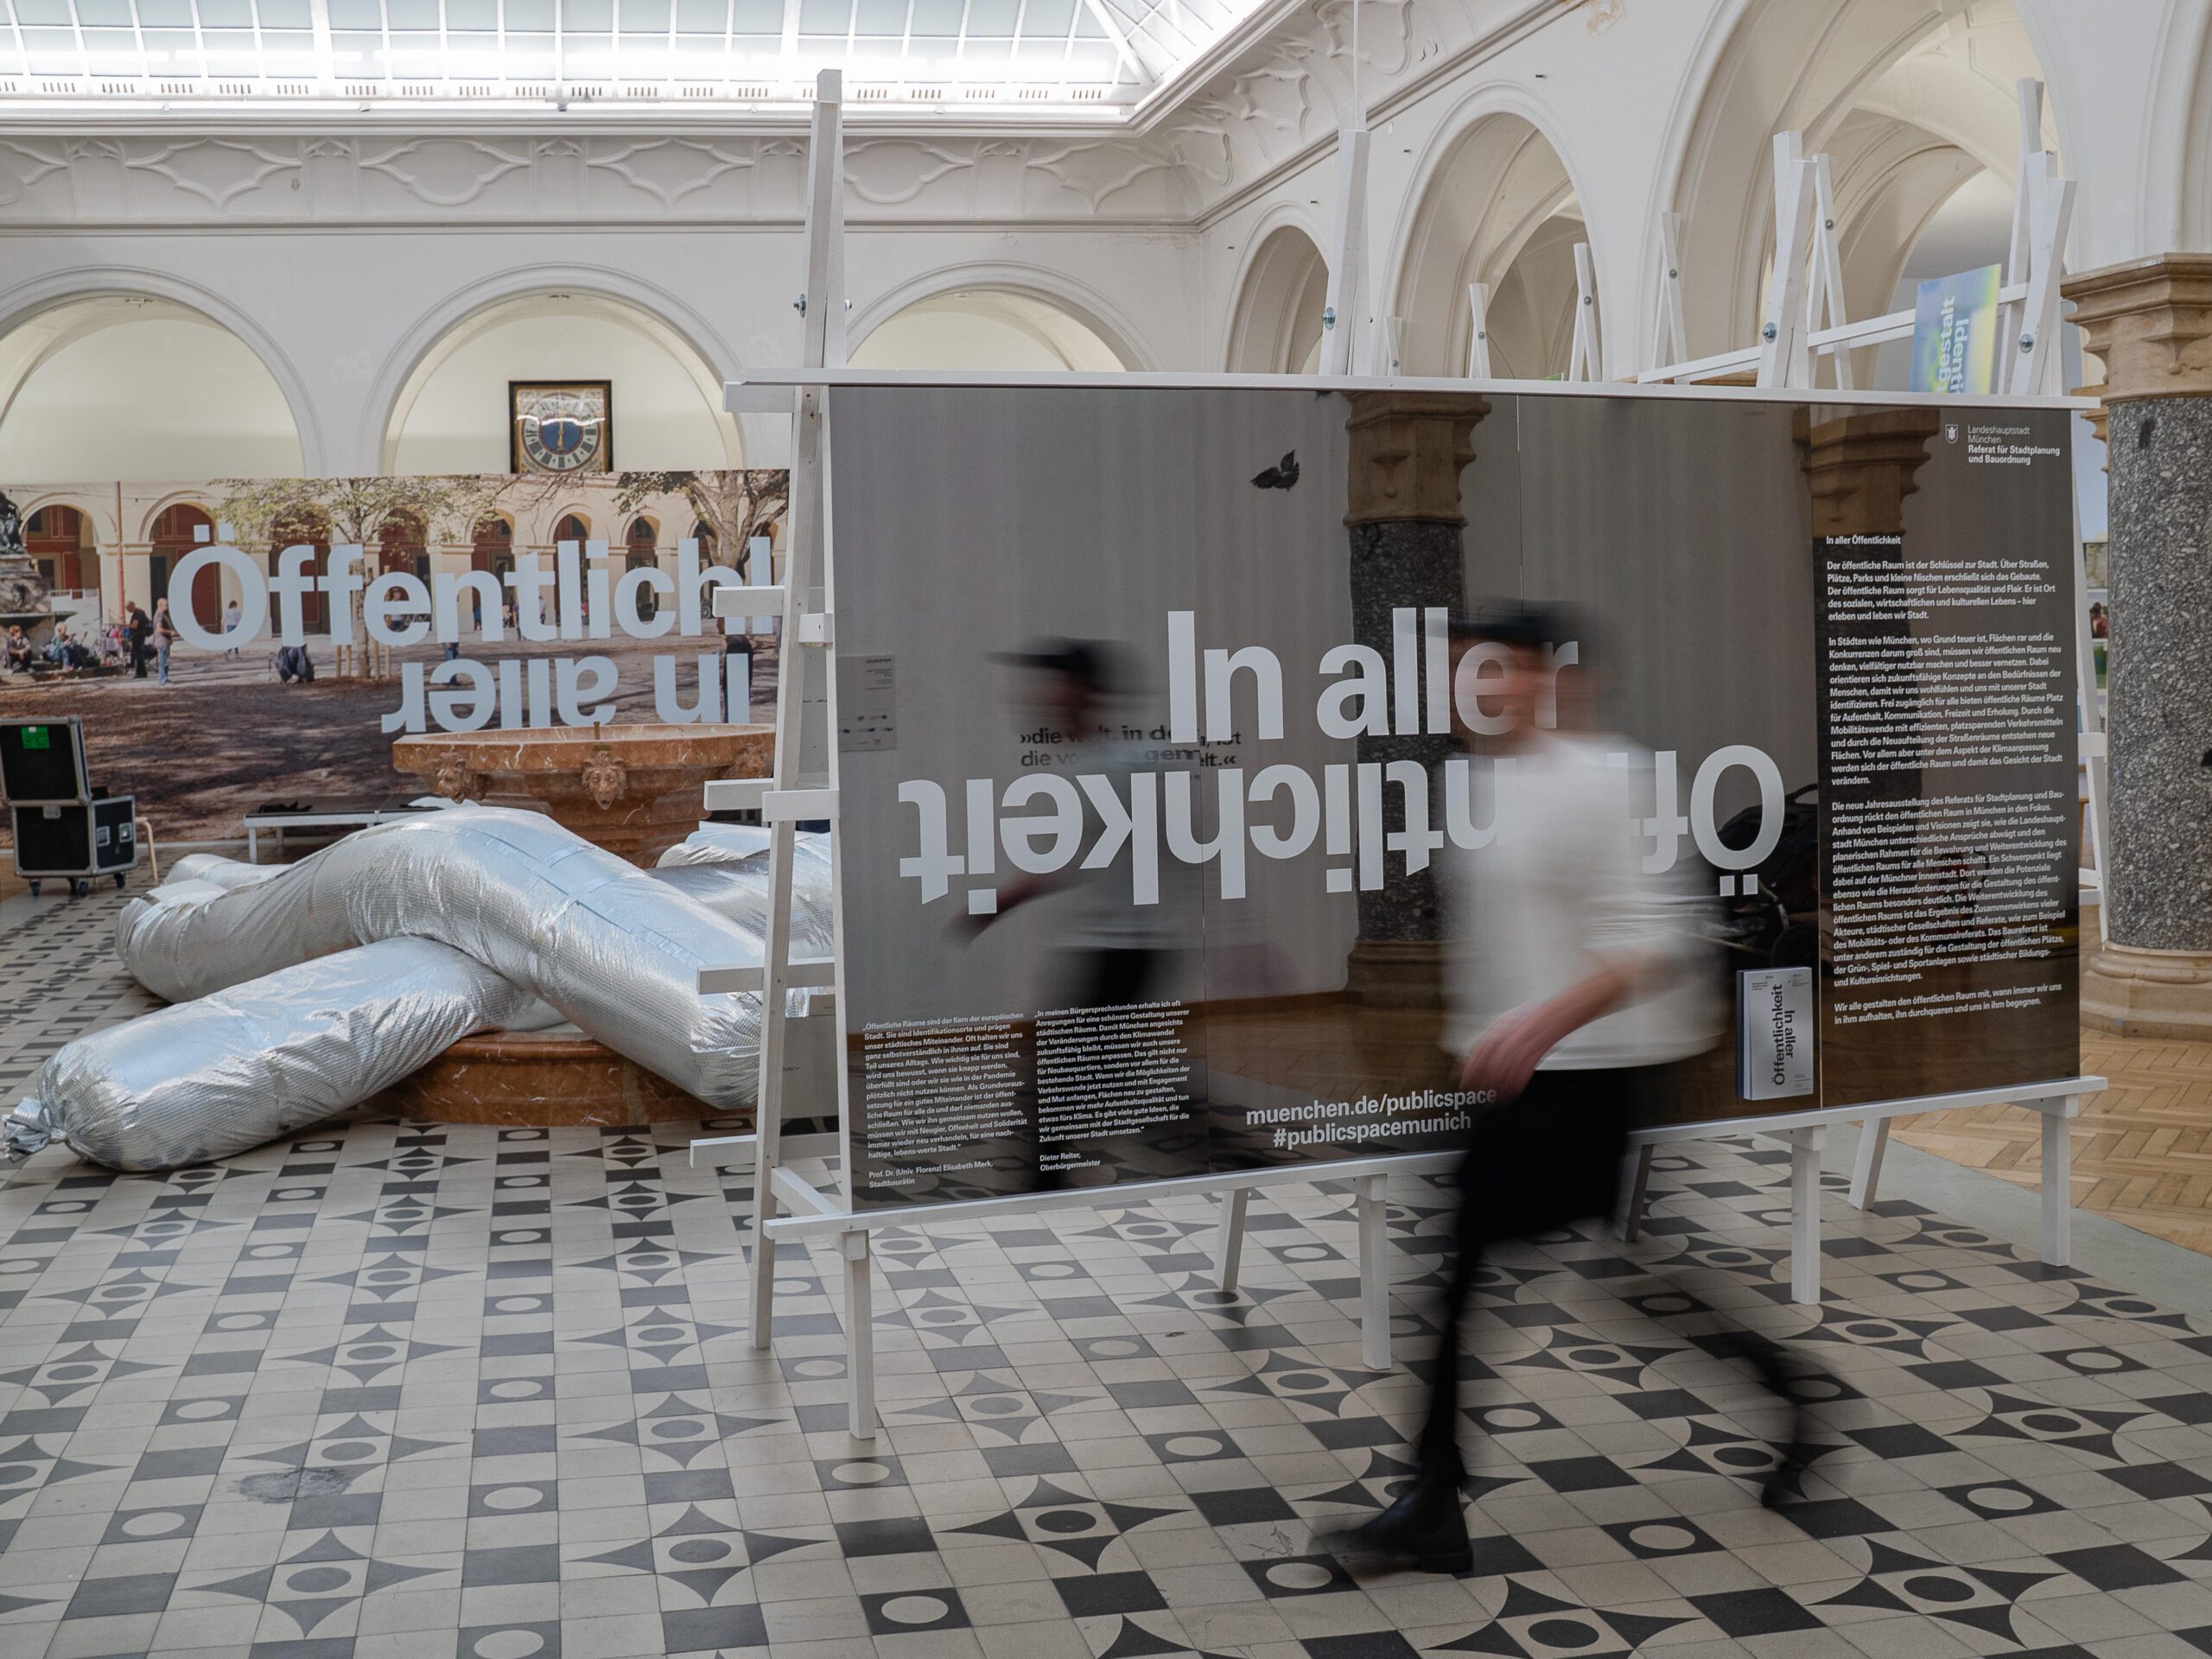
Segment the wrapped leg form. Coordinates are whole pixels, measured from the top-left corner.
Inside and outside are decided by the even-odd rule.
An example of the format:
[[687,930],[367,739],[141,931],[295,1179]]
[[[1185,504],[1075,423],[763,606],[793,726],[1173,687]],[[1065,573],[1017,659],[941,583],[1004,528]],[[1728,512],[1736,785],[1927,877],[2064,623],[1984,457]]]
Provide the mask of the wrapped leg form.
[[[135,978],[178,1005],[72,1043],[48,1062],[3,1131],[13,1156],[58,1138],[111,1167],[159,1168],[241,1150],[369,1098],[474,1030],[537,1028],[561,1020],[712,1105],[748,1106],[757,1092],[759,998],[696,994],[699,969],[760,962],[768,858],[754,839],[703,826],[684,862],[643,872],[534,812],[461,807],[373,827],[276,872],[209,858],[125,908],[118,923],[118,953]],[[812,954],[830,947],[830,868],[826,840],[803,844],[795,866],[794,953]]]
[[64,1047],[48,1061],[35,1080],[36,1095],[4,1126],[11,1146],[24,1138],[41,1145],[57,1129],[79,1154],[115,1169],[166,1169],[232,1154],[309,1126],[396,1083],[471,1032],[500,1022],[529,996],[496,973],[450,947],[425,939],[394,938],[335,954],[153,1013]]

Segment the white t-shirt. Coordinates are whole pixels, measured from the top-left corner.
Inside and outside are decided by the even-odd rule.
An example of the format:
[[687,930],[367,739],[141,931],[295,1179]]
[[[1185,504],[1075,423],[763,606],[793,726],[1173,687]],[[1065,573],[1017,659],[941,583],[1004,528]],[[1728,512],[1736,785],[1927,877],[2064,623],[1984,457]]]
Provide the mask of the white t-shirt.
[[1540,1070],[1637,1067],[1682,1058],[1711,1047],[1721,1032],[1721,1000],[1697,925],[1701,900],[1686,881],[1691,867],[1680,860],[1674,872],[1650,874],[1643,869],[1644,842],[1631,825],[1652,800],[1650,754],[1622,739],[1548,735],[1527,752],[1469,768],[1473,823],[1497,828],[1494,842],[1471,851],[1447,843],[1436,860],[1447,914],[1445,1046],[1464,1057],[1504,1013],[1553,997],[1621,955],[1674,957],[1659,990],[1644,982],[1642,997],[1573,1032],[1541,1062]]

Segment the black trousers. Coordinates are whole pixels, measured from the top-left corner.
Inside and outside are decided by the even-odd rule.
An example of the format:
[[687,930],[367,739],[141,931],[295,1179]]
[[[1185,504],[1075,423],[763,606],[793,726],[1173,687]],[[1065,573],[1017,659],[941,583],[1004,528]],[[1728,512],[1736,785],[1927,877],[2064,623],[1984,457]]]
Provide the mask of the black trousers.
[[1495,1246],[1609,1214],[1617,1202],[1620,1170],[1631,1128],[1647,1119],[1669,1087],[1672,1066],[1581,1071],[1538,1071],[1519,1096],[1482,1111],[1471,1126],[1459,1176],[1459,1205],[1454,1266],[1446,1295],[1428,1408],[1417,1450],[1423,1471],[1458,1478],[1459,1360],[1462,1328],[1485,1254]]

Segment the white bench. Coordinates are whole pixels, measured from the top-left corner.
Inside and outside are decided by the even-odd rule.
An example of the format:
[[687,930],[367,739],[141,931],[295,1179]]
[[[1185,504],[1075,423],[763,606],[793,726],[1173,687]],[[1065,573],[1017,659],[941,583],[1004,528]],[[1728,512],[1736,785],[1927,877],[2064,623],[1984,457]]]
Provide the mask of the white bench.
[[251,811],[244,816],[243,822],[247,833],[249,863],[258,864],[258,836],[263,830],[273,831],[280,850],[285,830],[306,829],[358,829],[397,818],[415,816],[426,809],[406,804],[344,805],[334,804],[327,807],[317,807],[310,804],[309,810],[296,812]]

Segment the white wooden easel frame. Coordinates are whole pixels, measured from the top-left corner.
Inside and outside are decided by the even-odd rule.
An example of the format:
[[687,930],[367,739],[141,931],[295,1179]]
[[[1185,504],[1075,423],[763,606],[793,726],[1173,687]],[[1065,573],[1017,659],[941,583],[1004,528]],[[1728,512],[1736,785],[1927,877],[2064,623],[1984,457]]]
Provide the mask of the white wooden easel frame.
[[[1773,141],[1776,263],[1760,346],[1689,361],[1681,330],[1677,213],[1662,214],[1662,268],[1654,302],[1659,364],[1638,375],[1639,384],[1696,384],[1757,366],[1759,386],[1812,388],[1821,357],[1832,360],[1836,387],[1852,389],[1851,351],[1913,335],[1916,316],[1909,310],[1850,324],[1845,318],[1829,157],[1804,158],[1801,135],[1785,131]],[[2043,84],[2025,78],[2016,84],[2021,145],[2008,257],[1998,308],[1995,390],[2015,397],[2056,396],[2064,392],[2061,281],[2077,189],[2042,143]],[[2092,864],[2078,870],[2078,888],[2102,897],[2109,790],[2107,734],[2095,679],[2094,644],[2088,632],[2088,585],[2077,500],[2075,510],[2072,555],[2076,619],[2076,687],[2080,717],[2079,753],[2088,779],[2087,830]],[[1868,1123],[1853,1190],[1854,1204],[1872,1203],[1889,1133],[1889,1120]],[[2098,903],[2100,935],[2108,932],[2107,906]],[[2053,1130],[2045,1115],[2046,1154]]]
[[[1842,327],[1847,321],[1834,201],[1831,158],[1823,152],[1813,158],[1815,207],[1812,231],[1813,249],[1806,322],[1806,338],[1821,330]],[[1846,390],[1853,388],[1853,378],[1850,352],[1838,351],[1830,359],[1835,387]]]
[[[1773,140],[1776,256],[1758,344],[1694,359],[1669,354],[1687,350],[1679,322],[1679,214],[1662,214],[1662,267],[1656,291],[1655,315],[1672,322],[1656,328],[1659,362],[1636,377],[1640,384],[1698,384],[1757,369],[1758,386],[1811,390],[1818,359],[1912,336],[1916,315],[1908,310],[1853,322],[1844,321],[1833,196],[1825,156],[1805,157],[1801,134],[1783,131]],[[2057,175],[2056,158],[2041,148],[2042,82],[2028,79],[2018,84],[2024,138],[2009,260],[1999,296],[1999,353],[1994,389],[1997,395],[2044,396],[2063,392],[2059,286],[2075,200],[2075,186]],[[1851,390],[1847,367],[1840,369],[1839,389]]]
[[[802,384],[778,396],[746,400],[747,408],[790,410],[793,418],[790,546],[780,586],[717,587],[711,608],[717,618],[749,617],[772,610],[781,620],[775,747],[769,779],[710,781],[704,791],[707,810],[757,809],[770,830],[770,872],[760,964],[706,969],[698,975],[700,994],[754,993],[760,997],[760,1062],[755,1134],[696,1142],[692,1150],[747,1142],[755,1167],[750,1325],[752,1345],[765,1350],[772,1338],[774,1249],[771,1225],[785,1205],[810,1214],[851,1205],[849,1190],[836,1199],[791,1174],[782,1146],[790,993],[806,992],[810,1013],[825,1018],[843,1003],[841,841],[832,842],[833,936],[840,946],[830,957],[794,961],[790,955],[796,825],[837,819],[833,592],[829,565],[829,445],[821,386]],[[826,69],[818,75],[809,156],[808,283],[801,298],[804,368],[841,369],[846,355],[842,225],[842,75]],[[825,702],[810,710],[804,691],[812,672],[804,658],[816,650],[824,653]],[[844,1119],[842,1054],[833,1066],[841,1125]],[[807,775],[810,735],[819,744],[821,775]],[[827,1006],[817,1008],[816,991],[829,992]]]
[[[791,546],[780,586],[716,588],[712,609],[720,619],[778,612],[786,650],[779,664],[775,758],[770,779],[714,781],[705,787],[707,810],[758,809],[771,830],[769,893],[760,963],[702,970],[701,994],[755,993],[761,998],[760,1058],[754,1133],[695,1141],[692,1161],[753,1165],[753,1198],[749,1329],[756,1350],[772,1344],[776,1250],[783,1242],[834,1233],[845,1264],[849,1433],[863,1440],[876,1434],[873,1351],[871,1234],[876,1230],[976,1216],[1130,1202],[1128,1190],[1102,1189],[874,1211],[854,1210],[849,1090],[840,1036],[829,1078],[807,1077],[817,1102],[836,1088],[837,1133],[784,1137],[787,1085],[798,1070],[786,1062],[790,992],[829,990],[833,1008],[844,1006],[842,844],[832,845],[836,950],[826,959],[790,958],[793,851],[798,822],[837,818],[834,658],[826,707],[810,715],[803,693],[806,675],[792,647],[834,647],[833,561],[828,480],[832,460],[822,394],[844,363],[841,75],[824,70],[818,79],[809,164],[809,244],[803,370],[788,385],[733,385],[725,394],[733,410],[792,412],[794,427]],[[1448,1155],[1271,1168],[1147,1184],[1143,1192],[1203,1191],[1221,1198],[1224,1288],[1234,1288],[1249,1192],[1260,1187],[1348,1179],[1354,1188],[1362,1290],[1363,1357],[1373,1370],[1390,1363],[1384,1173],[1390,1166],[1448,1167]],[[1357,348],[1366,134],[1356,114],[1347,124],[1338,227],[1340,256],[1330,285],[1338,322],[1325,348],[1347,359]],[[801,775],[810,732],[822,741],[827,778]],[[821,1165],[828,1179],[809,1179],[798,1165]]]
[[1596,309],[1597,293],[1592,251],[1588,243],[1576,243],[1573,248],[1576,279],[1576,296],[1573,327],[1566,378],[1569,382],[1589,382],[1602,378],[1602,355]]
[[1660,215],[1661,262],[1654,294],[1652,364],[1656,366],[1678,361],[1687,355],[1688,345],[1681,278],[1680,236],[1683,215],[1669,209]]
[[1466,375],[1469,379],[1489,380],[1492,376],[1487,315],[1491,288],[1487,283],[1471,283],[1467,289],[1471,325]]
[[1333,225],[1333,257],[1329,264],[1323,317],[1324,332],[1318,368],[1322,376],[1340,376],[1360,372],[1365,365],[1361,352],[1364,312],[1364,254],[1370,136],[1362,108],[1356,103],[1348,107],[1340,127]]
[[1872,1204],[1893,1122],[1928,1112],[2009,1104],[2036,1111],[2041,1119],[2044,1180],[2038,1244],[2039,1259],[2049,1266],[2071,1265],[2069,1122],[2080,1113],[2082,1098],[2105,1090],[2107,1078],[2087,1075],[2047,1083],[1922,1096],[1872,1104],[1813,1109],[1801,1113],[1639,1130],[1631,1140],[1637,1152],[1624,1173],[1623,1198],[1618,1211],[1623,1237],[1636,1239],[1655,1153],[1667,1143],[1745,1135],[1779,1141],[1791,1147],[1791,1300],[1806,1305],[1820,1300],[1819,1183],[1827,1129],[1850,1122],[1862,1125],[1849,1197],[1856,1208]]
[[[794,421],[790,549],[781,584],[717,588],[713,608],[718,618],[779,613],[783,632],[772,777],[708,784],[707,810],[757,808],[770,830],[770,885],[761,963],[706,969],[698,976],[701,994],[753,993],[761,998],[759,1105],[755,1133],[695,1141],[692,1160],[752,1167],[753,1195],[750,1333],[756,1350],[772,1344],[776,1250],[782,1243],[834,1236],[844,1264],[849,1430],[857,1439],[875,1436],[871,1236],[877,1230],[1206,1193],[1221,1204],[1217,1251],[1222,1287],[1235,1289],[1250,1194],[1291,1185],[1350,1183],[1355,1203],[1363,1363],[1379,1371],[1390,1364],[1387,1179],[1391,1173],[1435,1173],[1454,1166],[1450,1152],[1295,1164],[1115,1186],[869,1211],[853,1208],[854,1151],[842,1033],[844,998],[842,838],[833,844],[833,954],[796,961],[789,955],[796,824],[838,817],[830,435],[823,397],[831,386],[904,380],[934,385],[1280,387],[1296,383],[1279,376],[860,374],[843,367],[842,84],[836,70],[819,78],[809,164],[809,237],[803,367],[791,374],[753,375],[725,389],[732,410],[790,413]],[[2051,1134],[2104,1079],[2085,1077],[2037,1086],[1639,1130],[1621,1208],[1625,1230],[1635,1236],[1656,1147],[1746,1134],[1780,1138],[1792,1147],[1791,1293],[1797,1301],[1820,1296],[1819,1165],[1826,1129],[1834,1123],[1936,1109],[2009,1101],[2045,1112],[2045,1156],[2063,1167],[2066,1140]],[[1366,135],[1356,115],[1347,124],[1338,213],[1339,257],[1330,283],[1338,326],[1324,337],[1324,373],[1303,383],[1317,390],[1375,390],[1402,381],[1344,377],[1357,346]],[[791,1054],[792,993],[804,993],[809,1019],[834,1019],[836,1035],[825,1077]],[[836,1101],[836,1133],[785,1136],[783,1125],[795,1081],[810,1109]],[[2062,1180],[2046,1185],[2044,1259],[2063,1264],[2069,1249]],[[1743,398],[1744,392],[1657,385],[1607,387],[1605,396]],[[1559,384],[1445,380],[1425,382],[1439,389],[1573,394]],[[1595,370],[1595,316],[1578,306],[1578,360]],[[1469,289],[1476,324],[1471,355],[1487,362],[1484,289]],[[826,696],[810,704],[804,653],[821,650]],[[1579,300],[1593,296],[1586,250],[1578,251]],[[1882,1145],[1870,1133],[1861,1152],[1878,1172]],[[1797,402],[1801,394],[1776,388],[1752,398]],[[1897,400],[1844,391],[1840,398],[1887,405]],[[814,772],[808,772],[810,740],[820,747]]]

